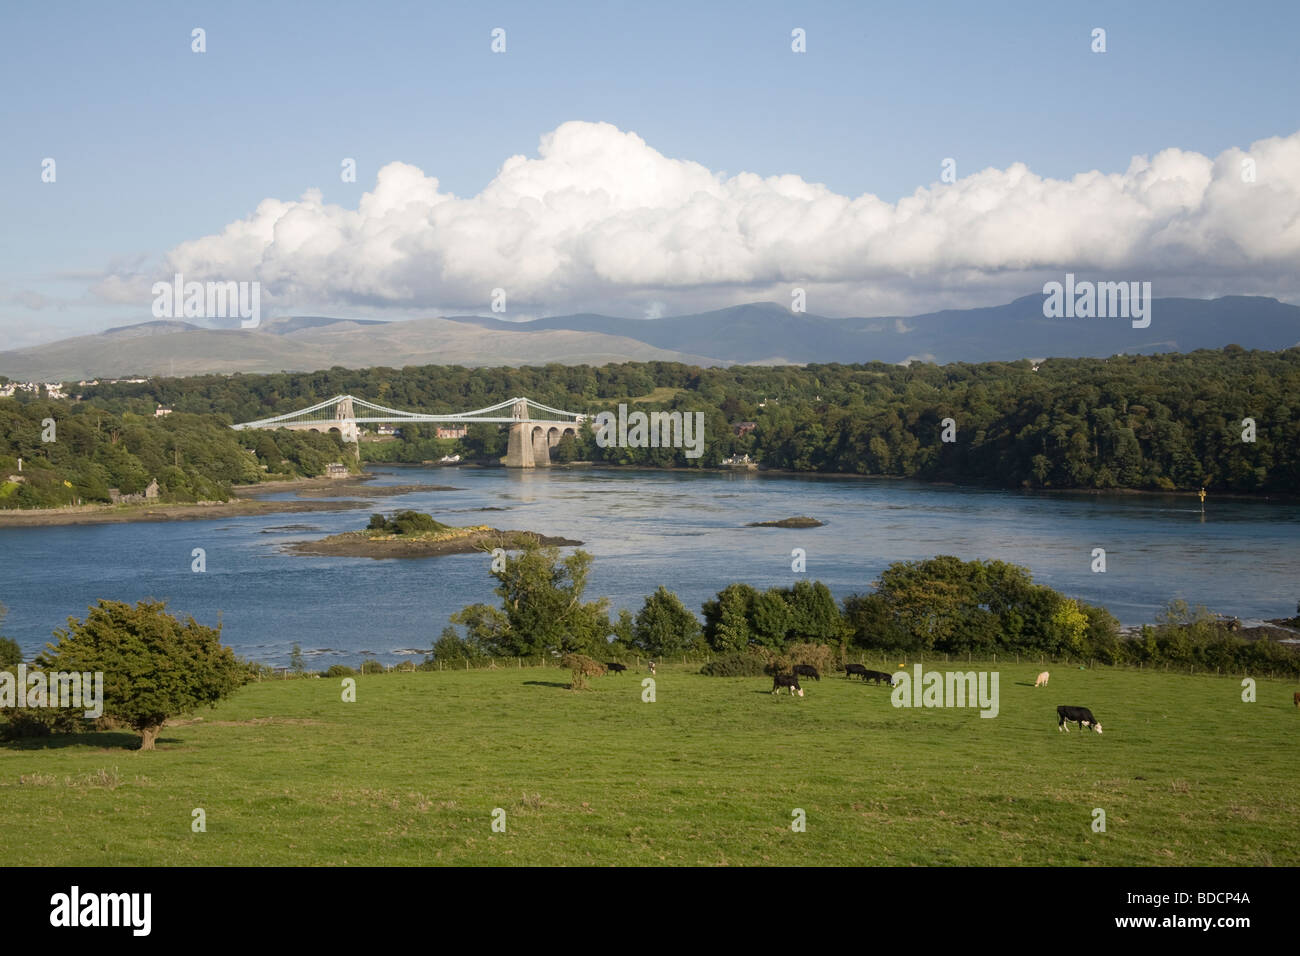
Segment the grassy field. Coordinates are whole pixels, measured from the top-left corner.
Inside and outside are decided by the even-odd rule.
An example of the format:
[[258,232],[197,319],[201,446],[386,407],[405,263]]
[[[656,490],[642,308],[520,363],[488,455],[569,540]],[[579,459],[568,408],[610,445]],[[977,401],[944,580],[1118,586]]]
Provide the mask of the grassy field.
[[[589,692],[569,692],[567,672],[551,668],[377,674],[357,678],[357,702],[342,703],[339,679],[272,681],[249,685],[224,704],[164,728],[155,753],[135,753],[135,735],[113,732],[0,745],[0,859],[5,865],[362,864],[795,864],[1300,865],[1300,826],[1295,785],[1300,723],[1287,682],[1262,680],[1255,703],[1242,703],[1239,679],[1054,667],[1049,688],[1031,687],[1039,666],[1000,666],[1000,716],[982,720],[977,709],[895,709],[888,688],[831,678],[808,682],[804,699],[770,695],[770,680],[706,678],[681,665],[659,669],[655,703],[643,703],[639,674],[597,678]],[[1062,703],[1090,706],[1106,733],[1057,732],[1055,706]],[[207,832],[191,832],[192,809],[205,809]],[[505,809],[506,832],[491,831],[493,808]],[[1094,807],[1106,811],[1106,833],[1092,832]],[[794,808],[806,811],[806,832],[791,831]]]

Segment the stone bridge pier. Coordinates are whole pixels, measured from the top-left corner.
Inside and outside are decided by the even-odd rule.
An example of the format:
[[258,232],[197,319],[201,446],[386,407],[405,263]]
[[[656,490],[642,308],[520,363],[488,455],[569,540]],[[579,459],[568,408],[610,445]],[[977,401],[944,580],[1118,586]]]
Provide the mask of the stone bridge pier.
[[512,412],[515,422],[509,426],[508,447],[504,461],[505,467],[520,468],[546,467],[551,464],[550,449],[556,446],[565,434],[578,435],[578,425],[571,422],[529,420],[527,403],[521,400],[513,406]]

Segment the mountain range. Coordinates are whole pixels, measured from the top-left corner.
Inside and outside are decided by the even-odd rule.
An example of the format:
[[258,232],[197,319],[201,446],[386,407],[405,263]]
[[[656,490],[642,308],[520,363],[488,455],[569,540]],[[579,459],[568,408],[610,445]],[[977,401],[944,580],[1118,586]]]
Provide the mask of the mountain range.
[[1046,318],[1041,295],[1030,295],[1001,306],[871,318],[833,318],[792,311],[776,303],[760,302],[704,313],[655,319],[632,319],[586,313],[515,322],[484,316],[454,316],[393,321],[307,316],[274,318],[253,329],[211,329],[172,319],[144,322],[19,350],[0,351],[0,375],[19,380],[59,381],[138,374],[154,376],[241,372],[308,371],[325,368],[440,364],[485,365],[599,364],[627,361],[671,361],[698,365],[781,364],[931,361],[941,363],[1184,351],[1233,345],[1274,351],[1300,344],[1300,307],[1264,297],[1229,296],[1216,299],[1158,298],[1151,302],[1149,328],[1137,329],[1123,318]]

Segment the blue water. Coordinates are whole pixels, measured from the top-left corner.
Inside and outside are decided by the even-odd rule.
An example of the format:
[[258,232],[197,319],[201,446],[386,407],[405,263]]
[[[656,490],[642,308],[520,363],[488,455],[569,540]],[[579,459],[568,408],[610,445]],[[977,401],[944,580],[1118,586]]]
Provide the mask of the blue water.
[[[890,562],[949,553],[965,559],[996,558],[1028,566],[1039,582],[1110,609],[1125,625],[1147,623],[1174,596],[1246,619],[1291,616],[1300,597],[1300,505],[1257,501],[1208,501],[1205,510],[1184,498],[1136,496],[1065,496],[927,485],[889,480],[611,470],[400,469],[378,470],[377,484],[452,484],[460,490],[375,498],[356,511],[270,515],[201,521],[0,529],[0,599],[10,610],[1,632],[35,654],[70,615],[80,617],[96,599],[167,599],[170,610],[212,625],[221,617],[224,641],[243,656],[282,665],[297,641],[311,666],[359,662],[364,655],[392,663],[429,648],[453,611],[471,602],[494,602],[488,555],[475,554],[413,560],[311,557],[282,552],[283,544],[363,527],[370,512],[413,507],[452,524],[484,524],[579,539],[595,558],[587,594],[633,610],[661,583],[694,609],[732,580],[763,587],[792,584],[791,549],[806,549],[808,578],[823,580],[838,597],[863,591]],[[826,523],[815,529],[744,528],[746,522],[809,515]],[[1106,549],[1107,573],[1090,572],[1094,547]],[[206,573],[191,571],[192,549],[206,550]]]

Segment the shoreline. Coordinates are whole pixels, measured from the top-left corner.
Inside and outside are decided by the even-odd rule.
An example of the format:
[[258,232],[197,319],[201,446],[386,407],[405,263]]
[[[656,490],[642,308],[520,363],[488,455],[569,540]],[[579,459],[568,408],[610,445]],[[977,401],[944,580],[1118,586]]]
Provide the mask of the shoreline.
[[[591,462],[566,462],[545,466],[552,469],[587,468],[612,471],[634,471],[724,475],[732,474],[839,480],[908,481],[927,487],[1004,492],[1029,495],[1047,495],[1151,497],[1189,498],[1199,503],[1199,492],[1191,490],[1161,490],[1130,488],[1031,488],[990,484],[966,483],[893,475],[806,471],[771,468],[748,469],[738,466],[702,467],[627,465]],[[1206,502],[1219,500],[1300,503],[1300,493],[1249,494],[1238,492],[1207,492]],[[505,467],[480,465],[476,467]]]
[[48,509],[0,512],[0,530],[6,528],[197,520],[263,515],[360,510],[368,507],[368,503],[360,500],[314,501],[269,501],[233,499],[225,502],[181,503],[152,505],[104,506],[77,506],[71,509]]
[[[22,509],[0,510],[0,528],[56,526],[216,519],[242,516],[359,510],[374,506],[372,501],[344,497],[333,501],[333,496],[357,495],[371,499],[414,492],[463,490],[451,486],[424,484],[381,486],[370,484],[377,475],[364,473],[347,479],[313,478],[286,479],[233,487],[228,501],[166,502],[127,505],[95,504],[45,509]],[[300,498],[292,500],[265,500],[260,495],[281,493],[295,491]]]
[[[422,491],[464,490],[450,485],[421,484],[384,486],[370,484],[384,468],[427,468],[435,466],[414,463],[372,462],[364,472],[341,479],[316,477],[276,480],[232,487],[229,501],[119,505],[97,504],[41,509],[0,509],[0,527],[32,527],[206,519],[268,514],[358,510],[371,506],[374,502],[354,499],[334,500],[311,500],[331,493],[359,495],[371,499]],[[898,476],[760,469],[669,467],[580,462],[550,464],[551,469],[588,469],[612,472],[663,472],[688,474],[765,476],[845,481],[912,481],[924,487],[1006,492],[1027,496],[1161,498],[1199,500],[1197,492],[1123,488],[1103,489],[1044,489],[934,481]],[[1300,503],[1300,494],[1254,495],[1225,492],[1207,496],[1207,501]],[[266,501],[259,496],[295,490],[304,500]],[[453,467],[506,469],[504,465],[467,461]]]

